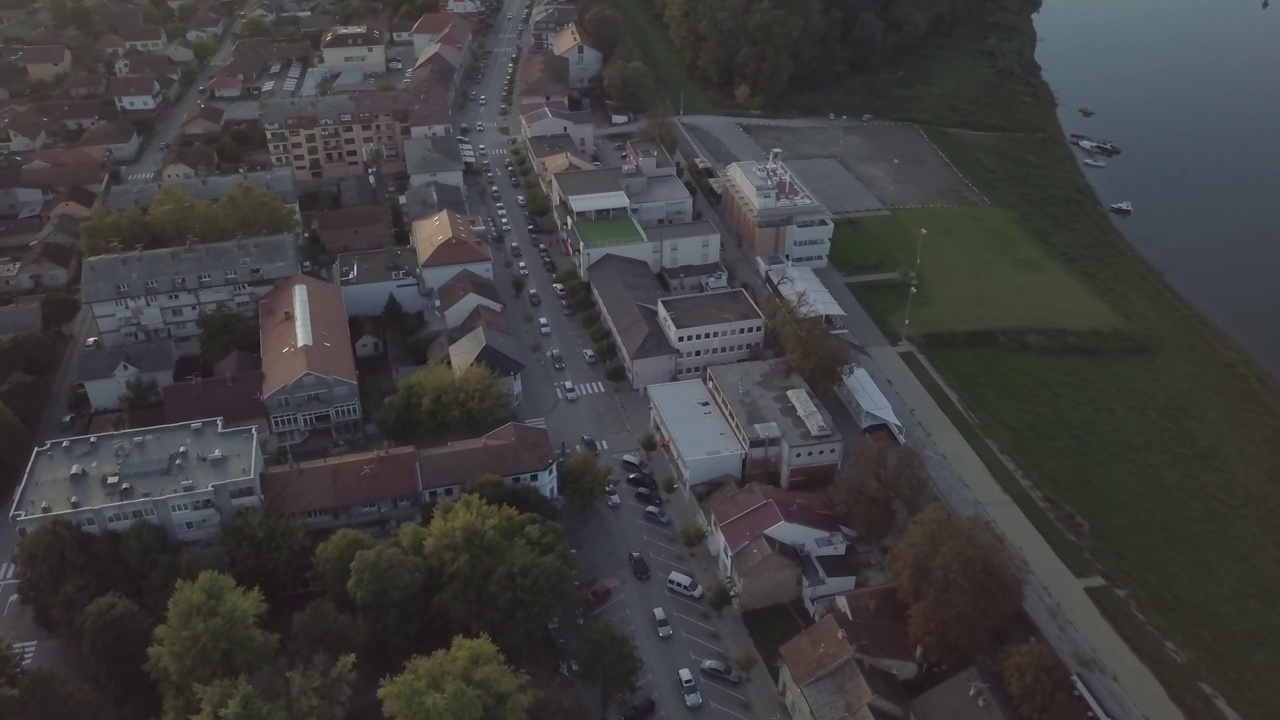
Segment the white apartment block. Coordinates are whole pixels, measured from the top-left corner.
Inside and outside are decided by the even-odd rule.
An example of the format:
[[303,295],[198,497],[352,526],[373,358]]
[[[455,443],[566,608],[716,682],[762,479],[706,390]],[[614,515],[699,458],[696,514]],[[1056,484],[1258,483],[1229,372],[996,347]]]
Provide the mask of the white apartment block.
[[199,353],[197,318],[202,313],[223,305],[247,316],[256,316],[258,299],[279,280],[299,273],[298,236],[291,233],[216,243],[103,255],[84,260],[80,300],[91,308],[99,340],[106,348],[162,338],[172,338],[180,354],[189,355]]
[[740,162],[729,165],[725,180],[723,193],[725,217],[755,255],[781,255],[792,264],[809,267],[825,267],[829,256],[834,227],[832,215],[795,177],[782,162],[780,150],[772,150],[768,162]]
[[33,451],[9,514],[21,537],[43,523],[62,519],[87,532],[122,531],[138,521],[160,525],[174,539],[181,542],[206,542],[217,538],[221,524],[243,509],[262,504],[260,476],[265,466],[256,426],[225,429],[220,418],[198,422],[175,424],[49,441]]
[[764,338],[764,318],[744,289],[736,288],[730,290],[659,299],[657,306],[658,321],[668,341],[677,353],[676,370],[677,379],[700,376],[703,369],[709,366],[746,360],[762,346]]

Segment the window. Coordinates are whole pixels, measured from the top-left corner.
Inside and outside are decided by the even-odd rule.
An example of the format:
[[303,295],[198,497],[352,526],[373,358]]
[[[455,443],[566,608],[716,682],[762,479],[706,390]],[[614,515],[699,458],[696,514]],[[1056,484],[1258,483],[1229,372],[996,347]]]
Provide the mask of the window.
[[189,512],[191,511],[191,504],[184,502],[182,503],[170,503],[170,512],[174,514]]
[[117,286],[117,290],[120,292],[128,292],[128,283],[119,283]]
[[325,510],[311,510],[304,513],[304,517],[308,519],[320,519],[329,516],[329,511]]
[[694,352],[694,357],[700,357],[702,353],[702,351],[700,350],[698,350]]
[[234,269],[226,270],[224,274],[226,280],[233,280],[238,278],[238,270]]
[[211,281],[211,277],[212,277],[210,273],[200,273],[198,276],[198,281],[202,282],[206,282]]
[[358,403],[348,403],[335,406],[331,409],[332,418],[336,421],[350,419],[359,418],[360,410]]
[[183,308],[171,308],[171,314],[173,318],[182,317],[184,313]]
[[261,275],[262,271],[261,267],[251,267],[250,270],[251,275]]
[[143,508],[131,511],[130,515],[132,519],[154,518],[156,514],[154,508]]
[[115,302],[115,306],[119,308],[127,308],[128,304],[127,300],[123,299],[116,299]]
[[282,408],[286,408],[290,407],[291,401],[289,396],[281,396],[276,398],[275,402],[277,407]]
[[187,521],[181,524],[181,529],[188,530],[194,530],[196,527],[196,523],[193,521]]
[[167,300],[174,301],[180,300],[180,295],[176,293],[172,293],[167,296]]
[[234,286],[234,292],[247,292],[249,288],[248,284],[241,283]]
[[83,528],[94,527],[96,526],[96,518],[89,516],[91,517],[83,517],[78,520],[77,525]]
[[158,286],[158,282],[155,280],[146,280],[146,289],[156,289]]

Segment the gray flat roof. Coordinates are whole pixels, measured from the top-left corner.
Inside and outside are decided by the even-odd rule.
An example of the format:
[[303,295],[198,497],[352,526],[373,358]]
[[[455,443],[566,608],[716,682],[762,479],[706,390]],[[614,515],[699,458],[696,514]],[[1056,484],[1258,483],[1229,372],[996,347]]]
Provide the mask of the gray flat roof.
[[[812,390],[802,378],[786,371],[784,361],[756,361],[714,365],[707,368],[708,378],[718,388],[749,440],[780,436],[791,446],[839,441],[841,437],[826,409],[819,403]],[[813,435],[786,393],[795,389],[802,389],[807,393],[830,432],[819,437]]]
[[674,164],[670,156],[654,138],[639,138],[627,141],[627,148],[640,157],[655,157],[657,167],[672,167]]
[[190,482],[193,490],[204,490],[216,484],[259,475],[256,426],[224,429],[220,418],[198,422],[168,425],[50,441],[34,450],[14,502],[12,513],[41,514],[43,504],[47,502],[52,513],[71,511],[70,498],[76,498],[80,509],[182,494],[184,482]]
[[716,292],[709,292],[661,299],[657,302],[666,312],[677,329],[683,329],[732,322],[738,322],[756,319],[763,321],[762,314],[744,290],[740,287]]
[[787,166],[813,196],[832,216],[842,216],[862,214],[879,214],[887,212],[887,208],[853,175],[835,159],[827,158],[788,160]]
[[568,152],[579,153],[581,152],[570,135],[566,134],[557,134],[555,135],[531,137],[526,140],[534,158],[539,159],[552,155]]
[[620,166],[610,168],[594,168],[590,170],[570,170],[554,174],[555,182],[565,196],[589,195],[621,191],[624,175]]
[[687,380],[677,382],[649,385],[646,390],[651,407],[664,420],[670,433],[669,441],[680,455],[687,460],[746,452],[733,431],[732,427],[715,404],[707,387],[699,380]]
[[678,178],[670,175],[647,176],[643,181],[634,184],[626,189],[629,200],[633,203],[671,202],[688,199],[691,197],[687,189]]
[[641,228],[642,232],[651,240],[658,240],[658,241],[708,235],[719,235],[719,231],[710,220],[700,220],[695,222],[660,225]]
[[272,193],[279,200],[287,204],[296,203],[298,198],[292,170],[286,169],[244,173],[235,175],[215,176],[189,180],[118,185],[110,187],[107,193],[106,208],[113,210],[124,210],[132,208],[146,209],[150,207],[161,189],[169,185],[176,185],[197,200],[216,201],[241,181]]
[[[413,278],[417,270],[416,252],[411,248],[385,248],[378,250],[343,254],[339,255],[337,263],[339,270],[335,277],[339,278],[340,285],[345,286],[377,283],[391,281],[393,272],[400,271],[406,272],[406,278]],[[349,274],[354,275],[347,280]]]

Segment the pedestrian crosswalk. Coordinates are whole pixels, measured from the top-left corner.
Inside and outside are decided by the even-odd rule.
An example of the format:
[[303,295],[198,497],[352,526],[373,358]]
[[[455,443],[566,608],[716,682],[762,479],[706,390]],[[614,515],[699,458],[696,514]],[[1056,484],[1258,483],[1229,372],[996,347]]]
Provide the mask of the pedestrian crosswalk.
[[7,562],[0,565],[0,582],[14,579],[16,572],[16,563]]
[[[600,439],[594,441],[599,451],[608,450],[608,445],[607,441]],[[584,450],[583,445],[579,444],[574,446],[577,452],[581,452]]]
[[[580,396],[592,394],[596,394],[605,392],[605,387],[603,382],[590,382],[576,385],[577,394]],[[557,395],[562,399],[565,397],[563,385],[557,383],[556,387]]]
[[[505,155],[508,153],[507,149],[500,147],[488,148],[488,154],[496,156],[499,155]],[[496,127],[496,124],[493,126]]]
[[146,182],[151,180],[154,176],[155,172],[139,172],[137,173],[133,173],[127,176],[127,179],[131,182]]
[[12,643],[13,652],[20,660],[22,667],[29,667],[33,661],[36,649],[37,641],[29,641],[25,642]]
[[546,429],[547,425],[546,418],[534,418],[521,421],[524,424],[535,427]]

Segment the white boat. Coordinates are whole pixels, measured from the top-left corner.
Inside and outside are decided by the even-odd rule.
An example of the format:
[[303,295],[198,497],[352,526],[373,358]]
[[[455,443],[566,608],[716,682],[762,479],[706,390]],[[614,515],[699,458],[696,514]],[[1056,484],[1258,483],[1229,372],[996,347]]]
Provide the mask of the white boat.
[[1128,201],[1122,201],[1124,202],[1115,203],[1108,206],[1109,210],[1115,213],[1125,215],[1131,214],[1133,210],[1132,204]]
[[1089,167],[1102,168],[1106,167],[1107,163],[1103,160],[1092,158],[1087,159],[1083,160],[1083,164]]
[[1102,146],[1095,142],[1087,140],[1078,140],[1076,143],[1079,147],[1087,152],[1092,153],[1100,154],[1104,152]]

